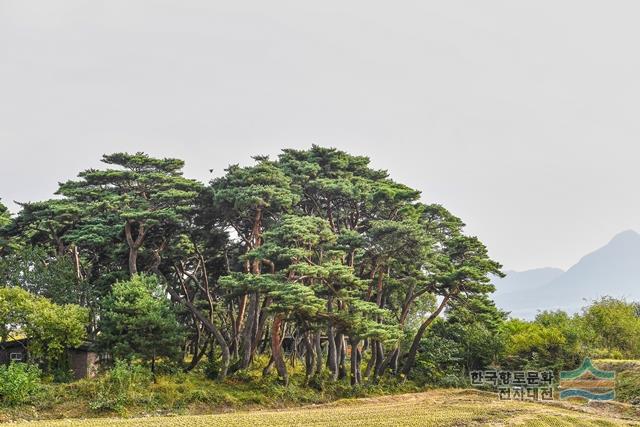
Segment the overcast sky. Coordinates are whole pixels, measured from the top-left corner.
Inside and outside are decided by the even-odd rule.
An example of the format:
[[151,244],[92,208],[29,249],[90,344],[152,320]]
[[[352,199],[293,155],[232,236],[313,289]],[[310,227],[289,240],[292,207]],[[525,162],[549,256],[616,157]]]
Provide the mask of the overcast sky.
[[638,50],[640,5],[637,1],[476,1],[332,1],[270,1],[0,0],[0,197],[6,202],[45,199],[55,191],[58,181],[69,179],[82,169],[98,166],[101,154],[116,151],[144,151],[157,156],[174,156],[187,160],[186,175],[206,181],[230,163],[248,163],[250,154],[276,154],[282,147],[308,147],[314,143],[370,156],[375,167],[389,170],[393,178],[423,191],[423,201],[442,203],[467,222],[469,232],[478,235],[509,270],[547,266],[568,267],[624,229],[640,229],[640,167],[640,55]]

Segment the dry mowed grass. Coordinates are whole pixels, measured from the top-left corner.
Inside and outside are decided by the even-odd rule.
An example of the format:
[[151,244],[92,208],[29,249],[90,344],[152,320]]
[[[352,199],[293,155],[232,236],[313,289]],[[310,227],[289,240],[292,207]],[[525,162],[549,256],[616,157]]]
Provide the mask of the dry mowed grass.
[[331,404],[276,411],[271,410],[196,416],[172,416],[126,419],[109,419],[65,420],[18,423],[11,426],[54,427],[68,426],[91,427],[113,426],[118,427],[149,426],[170,427],[187,426],[191,427],[220,426],[226,427],[243,426],[332,426],[345,425],[352,426],[473,426],[488,425],[499,426],[510,425],[533,426],[597,426],[640,425],[636,421],[591,413],[557,405],[507,401],[499,401],[494,395],[475,391],[435,390],[422,393],[342,401]]

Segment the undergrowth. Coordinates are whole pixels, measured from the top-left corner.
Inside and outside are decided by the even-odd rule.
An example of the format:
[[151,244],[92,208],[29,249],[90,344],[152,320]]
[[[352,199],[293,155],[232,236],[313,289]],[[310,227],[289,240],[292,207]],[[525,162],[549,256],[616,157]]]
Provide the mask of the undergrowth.
[[234,373],[222,382],[207,378],[205,363],[201,369],[186,373],[180,371],[158,375],[154,380],[149,371],[142,367],[121,363],[93,379],[85,379],[69,383],[53,383],[43,384],[38,393],[27,405],[0,408],[0,420],[67,418],[113,416],[138,416],[150,414],[200,414],[220,412],[252,407],[275,408],[326,403],[338,399],[353,398],[419,391],[419,387],[410,382],[400,382],[394,379],[383,379],[378,385],[368,384],[355,387],[349,385],[347,379],[334,382],[323,376],[307,380],[301,365],[291,368],[291,382],[286,387],[280,383],[274,374],[264,377],[261,370],[268,361],[259,359],[252,369]]

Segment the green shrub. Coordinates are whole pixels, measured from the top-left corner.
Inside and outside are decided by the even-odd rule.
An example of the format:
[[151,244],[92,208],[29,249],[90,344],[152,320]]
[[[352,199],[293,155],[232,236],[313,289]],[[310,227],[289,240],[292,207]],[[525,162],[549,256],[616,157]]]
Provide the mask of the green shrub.
[[636,405],[640,404],[640,373],[633,370],[625,371],[618,374],[616,380],[616,400]]
[[206,362],[204,366],[204,373],[207,378],[214,380],[218,378],[218,375],[222,365],[219,359],[210,358]]
[[191,390],[187,393],[186,400],[186,401],[191,402],[208,402],[212,400],[213,400],[211,395],[207,390],[197,389],[193,389],[195,390]]
[[34,365],[22,363],[12,363],[7,366],[0,366],[0,398],[3,404],[9,406],[14,406],[27,402],[41,387],[41,372],[39,368]]
[[70,369],[59,368],[52,371],[51,376],[51,380],[56,383],[69,383],[75,380],[74,372]]
[[596,348],[591,350],[590,357],[594,359],[624,359],[624,353],[618,349],[612,349]]
[[141,366],[129,365],[122,361],[118,361],[113,368],[97,379],[96,395],[89,405],[91,409],[99,411],[112,411],[123,412],[128,404],[136,400],[137,397],[142,396],[146,393],[146,389],[151,382],[152,377],[149,370]]

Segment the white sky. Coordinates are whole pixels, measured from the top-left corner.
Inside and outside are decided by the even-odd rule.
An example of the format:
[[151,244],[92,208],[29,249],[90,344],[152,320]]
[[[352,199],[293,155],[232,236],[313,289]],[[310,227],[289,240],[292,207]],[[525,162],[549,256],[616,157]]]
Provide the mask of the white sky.
[[0,0],[0,197],[6,202],[49,198],[59,182],[73,177],[80,170],[97,165],[101,154],[116,151],[144,151],[154,155],[185,158],[188,176],[208,180],[210,167],[218,175],[228,163],[247,163],[252,154],[276,154],[282,147],[307,147],[315,143],[370,156],[375,167],[388,169],[394,179],[422,190],[426,202],[441,202],[467,222],[468,228],[488,245],[493,256],[511,270],[547,266],[567,267],[620,231],[640,226],[638,143],[640,135],[640,56],[638,52],[640,3],[632,1],[474,1],[280,1]]

